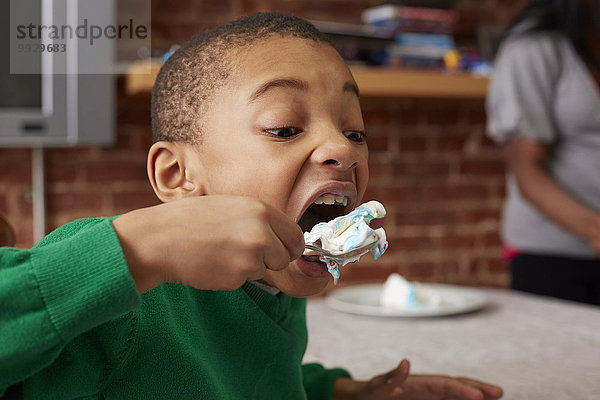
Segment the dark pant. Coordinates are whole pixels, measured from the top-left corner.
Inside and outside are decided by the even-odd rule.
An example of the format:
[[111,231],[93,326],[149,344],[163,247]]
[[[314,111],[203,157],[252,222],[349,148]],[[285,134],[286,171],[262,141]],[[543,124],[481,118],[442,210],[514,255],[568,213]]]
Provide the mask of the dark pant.
[[511,263],[512,277],[511,288],[516,290],[592,304],[600,305],[600,259],[583,259],[522,253],[515,257]]

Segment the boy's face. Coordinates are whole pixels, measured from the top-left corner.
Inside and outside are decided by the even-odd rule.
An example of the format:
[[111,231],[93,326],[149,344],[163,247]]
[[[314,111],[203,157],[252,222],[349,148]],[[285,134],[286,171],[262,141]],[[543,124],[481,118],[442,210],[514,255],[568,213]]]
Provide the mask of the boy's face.
[[[236,59],[236,64],[226,86],[215,95],[204,124],[201,144],[194,151],[198,153],[191,166],[200,173],[206,194],[229,194],[258,198],[280,209],[297,222],[316,199],[328,193],[348,202],[346,206],[311,206],[312,214],[325,221],[349,211],[358,205],[365,191],[368,179],[367,146],[363,136],[364,127],[355,83],[345,63],[333,48],[326,44],[295,38],[270,37],[241,50]],[[281,271],[267,271],[264,281],[290,295],[299,297],[319,293],[332,279],[323,263],[313,263],[301,257]],[[312,219],[302,229],[309,230],[316,221]]]

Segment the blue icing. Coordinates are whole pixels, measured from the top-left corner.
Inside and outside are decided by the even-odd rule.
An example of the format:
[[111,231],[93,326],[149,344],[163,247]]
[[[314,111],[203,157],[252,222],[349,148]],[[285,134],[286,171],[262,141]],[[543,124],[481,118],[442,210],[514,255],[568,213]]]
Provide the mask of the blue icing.
[[327,258],[326,261],[328,271],[335,279],[339,279],[340,275],[339,269],[340,265],[335,261],[331,259]]
[[417,304],[417,294],[415,286],[411,284],[407,300],[407,307],[412,308]]
[[[341,251],[348,251],[359,247],[371,236],[375,236],[380,240],[373,229],[368,226],[369,220],[381,218],[384,216],[376,216],[377,210],[367,207],[363,204],[344,216],[338,217],[331,221],[319,223],[313,227],[313,232],[317,228],[323,228],[327,234],[322,233],[322,241],[325,237],[334,238],[338,238],[345,235],[345,240],[341,245]],[[335,279],[339,279],[340,275],[339,268],[351,262],[357,261],[360,256],[353,259],[349,259],[341,263],[333,259],[325,257],[320,259],[326,263],[328,271]],[[378,246],[370,250],[375,260],[379,258],[387,249],[388,245],[386,241]],[[353,232],[346,231],[353,228]]]
[[382,250],[380,252],[379,247],[375,247],[375,248],[369,251],[374,255],[374,260],[377,260],[380,256],[384,254],[388,247],[388,242],[386,241],[383,246]]
[[360,247],[361,245],[370,233],[374,232],[372,229],[365,225],[360,226],[355,227],[356,232],[352,235],[348,237],[348,238],[345,242],[343,247],[343,251],[348,251]]

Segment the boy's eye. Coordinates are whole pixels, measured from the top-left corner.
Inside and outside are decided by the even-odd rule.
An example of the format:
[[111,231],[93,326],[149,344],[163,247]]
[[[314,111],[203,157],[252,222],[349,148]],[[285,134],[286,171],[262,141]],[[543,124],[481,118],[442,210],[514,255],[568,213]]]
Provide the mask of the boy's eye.
[[278,137],[284,138],[288,138],[299,134],[301,131],[300,129],[293,127],[282,127],[280,128],[276,128],[266,129],[265,132],[269,133]]
[[363,142],[364,140],[367,136],[365,132],[363,131],[355,131],[351,130],[353,131],[344,131],[343,134],[349,139],[356,142]]

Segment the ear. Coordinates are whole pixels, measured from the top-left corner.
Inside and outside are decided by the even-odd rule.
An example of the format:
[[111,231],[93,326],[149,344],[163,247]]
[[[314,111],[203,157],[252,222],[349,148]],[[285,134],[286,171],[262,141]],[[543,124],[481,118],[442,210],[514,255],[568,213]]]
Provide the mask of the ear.
[[167,142],[162,141],[153,144],[148,153],[147,170],[150,182],[157,197],[163,202],[167,202],[186,197],[204,195],[203,186],[198,177],[192,177],[188,171],[191,165],[186,165],[194,162],[189,158],[190,152],[186,150],[186,144]]

